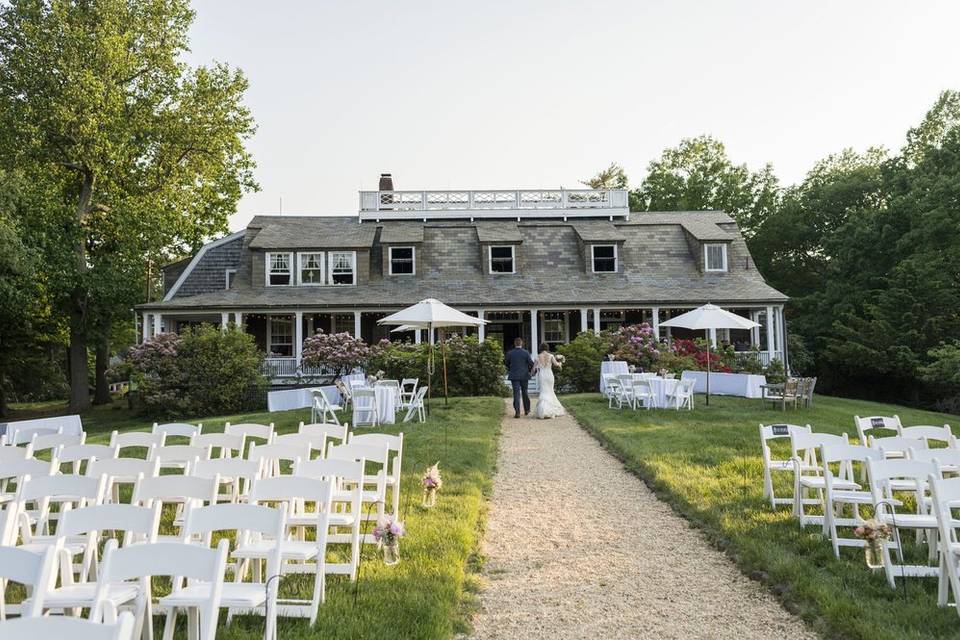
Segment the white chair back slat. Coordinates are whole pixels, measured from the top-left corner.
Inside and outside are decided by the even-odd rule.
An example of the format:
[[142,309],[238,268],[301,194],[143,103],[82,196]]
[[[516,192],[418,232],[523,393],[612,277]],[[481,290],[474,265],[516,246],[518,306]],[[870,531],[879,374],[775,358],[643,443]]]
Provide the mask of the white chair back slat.
[[348,425],[325,423],[313,423],[307,424],[300,422],[298,429],[298,433],[313,433],[325,435],[327,439],[333,438],[338,440],[338,444],[345,443],[348,435]]
[[242,435],[247,439],[254,438],[265,441],[265,443],[271,443],[275,434],[274,423],[265,424],[253,423],[248,423],[232,424],[227,422],[223,432],[232,435]]
[[214,432],[210,433],[198,434],[192,438],[190,444],[193,446],[206,447],[210,452],[210,457],[213,458],[216,451],[216,457],[225,458],[242,457],[245,449],[245,434],[231,434]]
[[[48,547],[39,552],[11,546],[0,546],[0,584],[6,587],[7,581],[13,581],[29,589],[32,593],[33,597],[21,607],[20,615],[27,618],[41,616],[43,612],[43,595],[46,585],[50,584],[54,576],[56,551],[55,547]],[[7,622],[0,626],[0,637],[6,637]],[[0,620],[5,620],[3,607],[0,607]]]
[[901,435],[902,425],[899,416],[894,415],[892,416],[868,416],[864,417],[858,416],[854,417],[858,438],[862,446],[868,443],[867,435],[876,430],[887,431],[893,431],[897,436]]
[[927,441],[928,448],[931,441],[944,443],[949,448],[958,449],[957,441],[948,423],[941,426],[925,425],[919,425],[906,427],[902,427],[901,432],[902,436],[908,438],[921,438]]
[[34,433],[30,445],[34,455],[38,452],[55,449],[62,446],[81,445],[85,443],[86,433],[72,434],[59,433],[47,434]]
[[57,616],[21,618],[4,622],[2,632],[3,640],[35,640],[49,638],[68,638],[72,640],[134,640],[135,619],[131,612],[122,612],[114,623],[101,623],[73,617]]
[[184,437],[190,439],[202,433],[202,424],[195,425],[186,423],[166,423],[162,424],[154,423],[151,433],[158,434],[162,433],[166,437]]

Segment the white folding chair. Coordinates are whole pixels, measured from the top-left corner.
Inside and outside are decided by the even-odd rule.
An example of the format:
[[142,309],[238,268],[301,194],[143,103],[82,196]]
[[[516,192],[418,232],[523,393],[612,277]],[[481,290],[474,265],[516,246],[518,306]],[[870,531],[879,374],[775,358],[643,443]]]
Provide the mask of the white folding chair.
[[[888,436],[892,435],[897,436],[901,435],[902,425],[899,417],[896,415],[892,416],[870,416],[864,417],[856,416],[854,417],[858,438],[861,445],[868,446],[868,440],[867,435],[873,435]],[[886,433],[877,434],[873,432],[879,430]]]
[[416,416],[422,424],[426,419],[425,413],[424,400],[429,387],[423,386],[418,388],[414,397],[407,407],[407,412],[404,418],[403,422],[409,422]]
[[636,409],[642,404],[645,409],[655,408],[658,406],[657,399],[657,394],[655,393],[649,380],[640,378],[632,379],[632,390],[630,396],[633,402],[633,408]]
[[[67,610],[93,607],[97,602],[97,583],[89,580],[96,574],[102,581],[101,571],[97,570],[97,559],[99,543],[104,532],[122,533],[121,544],[127,546],[155,541],[160,524],[160,504],[151,508],[124,504],[102,504],[66,511],[62,516],[56,533],[59,562],[60,586],[52,584],[43,592],[44,610]],[[134,599],[138,595],[135,587],[116,585],[108,585],[110,601],[117,607]],[[81,562],[75,567],[73,560],[75,550],[71,540],[85,538]],[[74,579],[74,569],[79,568],[79,575]]]
[[[362,501],[367,504],[376,504],[376,516],[364,515],[365,519],[380,519],[384,516],[386,508],[386,479],[389,467],[389,458],[390,448],[387,444],[379,443],[356,444],[352,443],[345,445],[331,445],[328,449],[327,459],[365,461],[365,471],[361,489]],[[375,466],[372,476],[366,469],[370,464]],[[372,490],[367,489],[368,485],[374,487]],[[339,499],[340,495],[334,494]]]
[[400,406],[406,410],[409,406],[410,401],[412,401],[416,394],[419,382],[419,378],[403,378],[400,383]]
[[[818,457],[819,448],[824,444],[840,445],[849,443],[846,434],[840,435],[821,433],[806,433],[798,431],[791,434],[791,458],[794,474],[794,488],[793,513],[802,528],[810,524],[823,525],[824,519],[822,515],[813,515],[806,513],[804,507],[810,505],[823,507],[825,483]],[[835,480],[835,486],[847,489],[859,489],[859,483]],[[817,497],[809,497],[813,493]]]
[[629,405],[632,409],[636,409],[637,400],[634,394],[634,383],[635,379],[633,374],[618,374],[620,393],[618,400],[618,406],[621,407],[625,404]]
[[186,423],[167,423],[163,424],[153,423],[152,433],[156,434],[163,433],[165,438],[176,437],[186,438],[189,440],[202,433],[202,424],[193,425]]
[[[402,460],[404,435],[401,431],[398,435],[382,434],[351,434],[348,441],[349,444],[387,446],[390,452],[394,452],[388,466],[384,480],[387,488],[391,490],[391,498],[392,508],[391,513],[395,518],[399,514]],[[367,482],[376,482],[376,478],[366,478]]]
[[867,446],[882,451],[885,458],[901,459],[905,457],[908,450],[912,448],[918,450],[927,449],[927,441],[922,438],[909,438],[900,436],[882,437],[876,437],[868,434],[867,439]]
[[17,514],[22,544],[26,546],[48,545],[53,543],[50,522],[59,520],[59,513],[51,513],[51,506],[56,505],[61,513],[70,508],[81,508],[102,503],[107,481],[104,476],[90,477],[67,475],[25,476],[18,492],[17,501],[23,504],[33,503],[37,508],[31,513],[24,510]]
[[32,449],[29,443],[25,447],[10,445],[0,445],[0,464],[10,461],[23,460],[32,457]]
[[155,434],[147,432],[127,432],[121,433],[117,431],[112,431],[109,445],[117,450],[117,457],[123,457],[124,449],[146,450],[147,454],[152,447],[157,447],[164,446],[165,442],[165,435],[162,433]]
[[340,445],[346,442],[348,433],[348,425],[344,424],[315,423],[307,424],[300,422],[298,429],[298,433],[307,433],[320,435],[321,434],[328,439],[332,438],[337,440]]
[[[863,539],[842,537],[839,532],[840,527],[853,528],[862,524],[865,520],[860,517],[859,510],[860,505],[873,505],[873,496],[870,490],[864,490],[860,487],[850,488],[854,475],[854,463],[865,467],[871,459],[879,461],[884,459],[881,451],[862,446],[845,444],[823,444],[820,448],[821,461],[824,480],[824,508],[823,533],[830,538],[835,557],[839,559],[839,550],[841,546],[864,547]],[[843,506],[851,506],[852,514],[849,518],[842,515]],[[836,465],[836,474],[831,465]]]
[[73,617],[42,617],[22,618],[4,622],[0,634],[6,640],[28,640],[68,638],[72,640],[135,640],[134,629],[135,623],[132,613],[123,612],[115,623],[104,624]]
[[104,501],[109,501],[115,503],[121,503],[120,490],[121,485],[134,485],[140,476],[147,477],[154,477],[159,475],[159,460],[145,460],[137,458],[112,458],[108,459],[95,459],[88,463],[86,475],[96,477],[107,475],[107,486]]
[[[211,506],[191,509],[186,518],[182,530],[185,541],[198,536],[209,546],[214,532],[227,531],[236,531],[235,549],[253,544],[262,539],[283,540],[287,517],[287,506],[282,504],[276,509],[252,504],[219,504]],[[266,617],[266,629],[265,638],[276,640],[276,618],[277,580],[269,579],[280,574],[281,557],[279,544],[275,546],[266,563],[265,579],[243,582],[249,562],[241,560],[233,582],[224,583],[220,606],[228,609],[228,626],[234,613],[243,613],[263,610]],[[209,587],[189,584],[159,601],[160,606],[183,608],[200,606],[209,599]],[[168,621],[168,625],[172,631],[173,623]]]
[[308,452],[308,457],[311,458],[317,453],[317,457],[323,457],[325,453],[326,441],[326,436],[324,432],[316,431],[310,431],[285,434],[276,436],[273,444],[286,445],[296,447],[305,448]]
[[690,378],[682,379],[676,383],[671,393],[667,393],[668,404],[672,404],[678,410],[685,407],[692,411],[694,407],[694,396],[695,380]]
[[[210,478],[183,475],[169,474],[152,477],[142,477],[135,483],[131,504],[139,506],[152,507],[158,503],[162,507],[167,504],[175,505],[176,510],[173,521],[174,528],[181,526],[184,513],[192,508],[216,504],[221,479],[216,474]],[[157,535],[156,542],[171,542],[182,540],[180,532],[172,535]]]
[[[251,491],[250,504],[285,503],[288,510],[288,528],[298,529],[294,538],[287,537],[278,541],[264,538],[246,545],[239,545],[232,556],[241,560],[266,560],[279,541],[281,553],[281,573],[314,573],[314,586],[311,600],[285,598],[278,600],[278,606],[283,615],[309,618],[311,625],[315,623],[319,605],[325,600],[325,585],[327,546],[329,531],[328,518],[332,509],[332,482],[300,476],[283,476],[258,480]],[[314,528],[312,541],[303,529]],[[315,510],[307,511],[307,505],[313,504]]]
[[955,449],[959,448],[955,437],[948,423],[941,426],[916,425],[918,426],[901,427],[901,436],[908,438],[923,438],[927,443],[929,449],[931,442],[939,442],[944,444],[946,448]]
[[165,445],[152,448],[148,459],[157,461],[162,469],[180,469],[189,475],[191,465],[197,460],[210,459],[210,448],[194,445]]
[[[132,600],[135,623],[135,635],[153,639],[151,577],[172,577],[174,581],[172,593],[158,602],[162,608],[165,601],[174,600],[186,589],[192,589],[195,595],[188,604],[180,604],[179,608],[188,608],[188,637],[202,640],[215,640],[224,583],[224,575],[229,543],[222,539],[215,549],[181,543],[153,543],[117,549],[116,540],[109,540],[105,549],[100,580],[97,584],[90,619],[111,622],[116,615],[117,599],[112,593],[120,589],[132,589],[135,594]],[[168,617],[163,636],[172,638],[175,613]],[[197,592],[203,592],[206,597],[196,597]],[[188,587],[184,587],[184,580],[188,581]]]
[[10,484],[18,486],[25,476],[36,477],[47,475],[51,475],[56,472],[59,465],[54,455],[50,461],[40,460],[32,458],[4,461],[0,466],[0,503],[15,499],[16,491]]
[[[938,568],[924,565],[905,565],[900,534],[900,529],[914,529],[919,536],[927,535],[930,559],[936,559],[936,537],[937,525],[936,516],[928,511],[929,500],[927,499],[928,479],[931,475],[940,475],[937,463],[903,459],[883,460],[867,459],[867,465],[875,517],[878,521],[891,527],[893,531],[895,544],[885,541],[881,543],[885,576],[891,588],[896,588],[895,577],[936,577],[939,572]],[[916,503],[912,512],[900,510],[904,505],[895,494],[909,491]],[[890,546],[897,548],[899,564],[895,564],[890,554]]]
[[322,388],[317,388],[312,390],[313,400],[311,414],[311,422],[316,423],[318,420],[323,423],[328,422],[339,425],[339,419],[336,412],[344,410],[345,402],[337,403],[332,403]]
[[[325,573],[347,575],[351,581],[356,580],[359,563],[361,543],[361,529],[363,517],[361,489],[364,477],[365,461],[318,459],[306,461],[302,460],[297,463],[294,472],[295,476],[327,480],[333,483],[333,497],[334,507],[328,515],[327,524],[331,531],[327,539],[327,544],[348,544],[350,560],[345,563],[326,563]],[[293,517],[292,524],[300,524],[310,519],[309,515]],[[347,529],[347,533],[340,533],[340,529]]]
[[770,501],[771,509],[776,510],[778,505],[793,504],[794,499],[792,495],[788,498],[777,497],[774,489],[773,472],[794,473],[794,463],[792,459],[773,459],[769,442],[780,439],[791,439],[795,433],[810,434],[811,430],[809,425],[802,426],[786,424],[764,425],[760,423],[759,427],[763,466],[763,496]]
[[250,423],[232,424],[227,422],[224,429],[224,433],[231,435],[241,435],[249,442],[251,438],[262,440],[264,444],[269,444],[275,436],[274,423],[266,424]]
[[72,434],[57,433],[47,434],[34,433],[30,445],[33,455],[43,451],[47,451],[56,449],[60,447],[74,445],[81,445],[85,443],[86,433]]
[[946,479],[940,478],[938,474],[931,474],[928,480],[931,491],[931,510],[937,520],[939,539],[939,564],[938,607],[949,606],[949,594],[953,593],[954,601],[953,605],[960,616],[960,538],[957,534],[957,528],[960,524],[960,518],[955,518],[953,513],[954,509],[960,508],[960,477]]
[[355,388],[353,392],[353,420],[354,428],[365,425],[376,426],[380,424],[381,418],[377,401],[375,389],[367,387],[362,388]]
[[204,478],[219,478],[220,486],[228,487],[228,493],[218,491],[217,502],[241,503],[247,501],[252,484],[263,475],[262,462],[248,460],[240,458],[221,458],[223,459],[201,460],[196,463],[191,471],[194,476]]
[[82,444],[76,445],[63,446],[57,451],[57,456],[60,466],[69,465],[69,472],[73,474],[78,474],[85,473],[87,467],[92,460],[99,459],[111,459],[117,457],[117,450],[109,445],[97,444]]
[[6,433],[6,444],[15,446],[31,443],[35,435],[42,435],[63,434],[63,427],[53,426],[54,425],[42,426],[37,426],[21,427],[16,429],[11,433]]
[[263,465],[261,477],[267,477],[278,476],[284,473],[281,463],[289,463],[291,473],[294,463],[299,459],[310,459],[311,447],[310,443],[284,444],[272,443],[258,446],[256,443],[252,443],[247,457],[250,461],[259,462]]
[[937,463],[941,474],[944,477],[960,474],[960,449],[946,448],[935,448],[933,449],[909,449],[907,453],[907,457],[912,460]]
[[[0,546],[0,620],[6,620],[5,592],[9,582],[16,582],[34,593],[34,597],[24,606],[17,606],[17,613],[22,617],[37,617],[43,614],[43,594],[45,585],[49,584],[54,577],[56,550],[51,546],[38,553],[14,546]],[[4,624],[0,629],[0,637],[7,638]]]
[[242,458],[245,449],[246,437],[242,434],[234,435],[227,433],[199,433],[190,439],[190,444],[196,447],[206,447],[210,452],[209,458]]

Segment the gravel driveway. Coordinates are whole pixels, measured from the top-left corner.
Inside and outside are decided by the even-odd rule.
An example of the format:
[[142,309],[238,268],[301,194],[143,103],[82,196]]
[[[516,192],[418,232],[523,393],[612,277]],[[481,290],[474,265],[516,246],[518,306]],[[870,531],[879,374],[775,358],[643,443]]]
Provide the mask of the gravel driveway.
[[504,418],[499,459],[484,548],[486,555],[482,608],[474,622],[476,639],[673,638],[789,638],[797,640],[817,637],[796,618],[788,613],[759,585],[744,577],[722,553],[708,546],[701,536],[667,505],[657,500],[644,484],[628,472],[570,417],[550,420],[514,419],[511,415]]

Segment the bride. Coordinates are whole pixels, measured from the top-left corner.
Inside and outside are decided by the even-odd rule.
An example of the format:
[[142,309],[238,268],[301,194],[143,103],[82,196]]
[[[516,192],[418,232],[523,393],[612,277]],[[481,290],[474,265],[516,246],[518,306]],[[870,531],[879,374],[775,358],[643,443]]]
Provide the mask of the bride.
[[556,395],[554,389],[555,378],[553,371],[554,366],[558,369],[562,368],[563,356],[556,357],[550,353],[548,344],[542,343],[540,347],[536,362],[539,387],[539,398],[534,414],[536,418],[549,418],[563,416],[566,412]]

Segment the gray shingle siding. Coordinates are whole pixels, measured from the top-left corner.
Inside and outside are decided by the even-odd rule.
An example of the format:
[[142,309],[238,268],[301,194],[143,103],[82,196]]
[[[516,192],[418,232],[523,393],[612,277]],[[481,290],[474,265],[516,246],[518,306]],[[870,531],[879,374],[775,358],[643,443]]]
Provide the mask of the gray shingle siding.
[[239,269],[241,261],[243,238],[237,239],[209,249],[205,253],[187,276],[175,294],[174,299],[193,296],[225,289],[227,269]]

